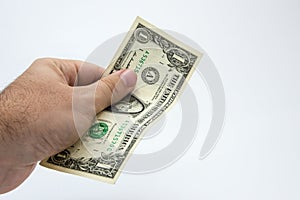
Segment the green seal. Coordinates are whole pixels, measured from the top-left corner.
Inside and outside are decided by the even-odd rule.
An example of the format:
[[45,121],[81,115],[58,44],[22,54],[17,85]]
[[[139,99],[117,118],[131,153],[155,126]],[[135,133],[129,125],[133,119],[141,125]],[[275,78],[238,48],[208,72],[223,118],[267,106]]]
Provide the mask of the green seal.
[[88,131],[88,135],[92,138],[97,139],[101,138],[106,135],[107,131],[108,131],[108,127],[106,123],[102,122],[97,122],[95,123],[90,127]]

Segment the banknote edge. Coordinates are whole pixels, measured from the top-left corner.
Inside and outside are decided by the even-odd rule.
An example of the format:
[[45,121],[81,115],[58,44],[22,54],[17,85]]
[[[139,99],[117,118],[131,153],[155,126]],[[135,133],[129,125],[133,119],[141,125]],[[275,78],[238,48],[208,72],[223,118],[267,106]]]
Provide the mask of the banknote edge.
[[113,184],[115,184],[117,179],[113,178],[114,179],[104,177],[102,176],[97,175],[84,172],[63,167],[49,163],[47,161],[50,157],[49,158],[42,160],[39,164],[39,165],[49,169],[65,173],[72,175],[75,175],[83,177],[88,178],[99,181],[106,183]]

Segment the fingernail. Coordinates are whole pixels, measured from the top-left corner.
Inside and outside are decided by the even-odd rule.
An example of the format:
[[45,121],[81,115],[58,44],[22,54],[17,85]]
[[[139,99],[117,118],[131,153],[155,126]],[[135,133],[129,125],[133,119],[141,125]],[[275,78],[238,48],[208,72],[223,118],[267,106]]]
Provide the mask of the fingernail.
[[126,70],[124,70],[120,76],[120,77],[123,81],[127,87],[134,87],[136,83],[137,77],[136,73],[132,70],[128,69]]

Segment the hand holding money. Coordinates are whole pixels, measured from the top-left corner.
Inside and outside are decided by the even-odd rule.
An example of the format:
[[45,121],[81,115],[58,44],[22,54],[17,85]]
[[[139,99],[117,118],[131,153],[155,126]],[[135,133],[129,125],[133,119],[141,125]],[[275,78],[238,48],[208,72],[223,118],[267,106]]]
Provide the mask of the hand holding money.
[[[99,112],[111,104],[112,100],[118,101],[133,90],[136,80],[136,74],[130,70],[122,70],[105,77],[99,81],[104,70],[92,64],[84,63],[80,61],[53,59],[48,58],[46,59],[38,59],[19,77],[4,90],[0,95],[0,194],[7,192],[15,188],[23,182],[30,174],[38,161],[57,153],[63,150],[76,142],[86,131],[90,127],[95,116],[95,111]],[[91,100],[96,104],[87,104],[83,107],[79,109],[73,109],[72,103],[75,98],[80,98],[82,102]],[[75,126],[73,116],[77,112],[81,122],[79,128]],[[116,84],[120,89],[114,90]],[[114,98],[112,99],[112,93],[114,93]],[[78,97],[73,95],[78,93]]]
[[104,72],[104,77],[121,70],[130,69],[134,71],[137,75],[137,82],[136,87],[132,94],[123,99],[119,102],[99,113],[91,126],[81,138],[77,142],[66,149],[42,161],[40,165],[53,169],[103,181],[109,183],[115,183],[127,161],[142,137],[145,129],[151,125],[175,103],[202,57],[201,53],[189,47],[160,30],[144,20],[138,17],[120,46],[110,65]]

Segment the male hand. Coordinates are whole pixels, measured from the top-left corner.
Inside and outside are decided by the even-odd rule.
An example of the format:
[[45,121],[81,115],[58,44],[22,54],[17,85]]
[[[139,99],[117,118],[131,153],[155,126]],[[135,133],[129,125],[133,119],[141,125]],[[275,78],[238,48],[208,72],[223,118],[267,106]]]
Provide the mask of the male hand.
[[80,61],[45,58],[36,60],[25,72],[5,89],[0,95],[0,194],[7,192],[15,188],[23,182],[30,174],[38,161],[61,151],[75,143],[79,138],[90,126],[96,114],[104,109],[111,104],[120,100],[134,89],[136,81],[136,74],[130,70],[122,70],[100,79],[103,69],[92,64],[84,63]]

